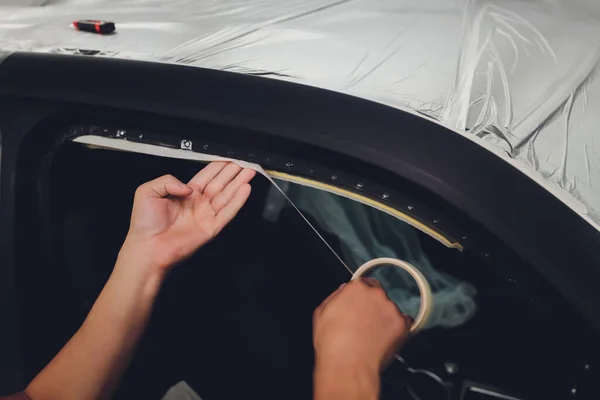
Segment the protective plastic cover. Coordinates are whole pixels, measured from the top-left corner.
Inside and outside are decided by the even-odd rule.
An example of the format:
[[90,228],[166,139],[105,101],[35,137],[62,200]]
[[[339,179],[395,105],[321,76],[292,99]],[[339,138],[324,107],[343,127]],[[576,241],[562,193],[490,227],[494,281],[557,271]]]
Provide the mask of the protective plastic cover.
[[[190,65],[287,80],[329,89],[365,98],[418,114],[436,121],[490,149],[538,182],[598,228],[600,223],[600,111],[600,83],[597,76],[600,57],[600,3],[594,0],[339,0],[264,0],[251,2],[228,0],[0,0],[0,52],[22,50],[128,58]],[[116,22],[117,34],[105,36],[75,31],[70,22],[80,19],[102,19]]]

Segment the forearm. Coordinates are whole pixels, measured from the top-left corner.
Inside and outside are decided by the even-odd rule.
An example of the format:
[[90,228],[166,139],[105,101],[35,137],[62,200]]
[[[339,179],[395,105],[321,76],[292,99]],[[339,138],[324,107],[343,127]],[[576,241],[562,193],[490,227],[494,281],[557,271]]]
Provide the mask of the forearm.
[[367,367],[359,362],[354,363],[350,362],[337,362],[334,360],[317,360],[314,372],[314,400],[375,400],[379,398],[380,382],[378,371]]
[[117,384],[120,377],[128,365],[139,339],[146,327],[157,295],[163,280],[163,276],[143,264],[132,255],[122,251],[110,277],[82,326],[51,362],[28,386],[26,392],[33,400],[70,399],[101,399],[110,397]]

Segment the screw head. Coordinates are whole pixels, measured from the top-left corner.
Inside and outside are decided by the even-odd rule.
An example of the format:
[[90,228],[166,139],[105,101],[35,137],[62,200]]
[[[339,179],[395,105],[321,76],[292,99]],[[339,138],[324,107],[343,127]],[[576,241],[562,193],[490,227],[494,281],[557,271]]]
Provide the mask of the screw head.
[[126,135],[126,131],[124,130],[117,130],[117,135],[118,137],[122,137]]
[[191,149],[192,145],[192,142],[188,140],[183,140],[181,143],[181,147],[184,149]]

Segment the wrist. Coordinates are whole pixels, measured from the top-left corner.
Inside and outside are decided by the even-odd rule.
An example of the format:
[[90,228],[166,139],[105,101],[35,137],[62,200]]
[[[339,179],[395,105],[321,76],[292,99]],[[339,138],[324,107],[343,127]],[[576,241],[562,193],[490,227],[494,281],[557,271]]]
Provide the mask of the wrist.
[[345,354],[340,356],[330,355],[321,355],[317,353],[315,363],[316,368],[328,372],[339,374],[352,375],[379,376],[380,368],[378,363],[366,357],[361,357],[357,354]]
[[320,358],[317,356],[314,373],[315,391],[315,400],[328,399],[362,399],[377,399],[379,395],[380,385],[379,370],[368,363],[357,359],[353,360],[348,358]]
[[350,346],[348,342],[340,346],[338,342],[336,345],[321,346],[315,349],[315,353],[316,363],[328,367],[326,368],[356,370],[360,369],[365,373],[372,375],[379,375],[382,364],[381,358],[376,356],[376,352],[360,346]]
[[156,265],[148,255],[148,251],[137,242],[128,236],[119,252],[115,266],[114,273],[127,278],[133,279],[151,288],[154,287],[159,288],[166,277],[167,270]]

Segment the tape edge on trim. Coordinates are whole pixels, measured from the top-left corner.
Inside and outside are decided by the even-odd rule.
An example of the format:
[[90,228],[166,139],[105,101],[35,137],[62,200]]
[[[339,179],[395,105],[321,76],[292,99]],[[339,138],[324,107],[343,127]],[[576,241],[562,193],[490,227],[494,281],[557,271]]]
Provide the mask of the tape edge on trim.
[[[228,161],[234,162],[242,167],[251,168],[271,179],[277,179],[321,190],[347,198],[378,210],[399,219],[431,237],[447,247],[463,251],[463,246],[458,242],[452,240],[435,229],[394,207],[379,202],[373,198],[316,180],[272,170],[265,170],[258,164],[226,157],[184,149],[168,148],[152,144],[128,141],[124,139],[107,138],[103,136],[93,135],[81,135],[70,140],[74,142],[97,148],[126,151],[152,155],[160,157],[181,159],[195,162]],[[133,146],[144,148],[148,145],[154,151],[137,151],[128,147]],[[202,155],[204,159],[200,160],[191,156],[195,154]]]

